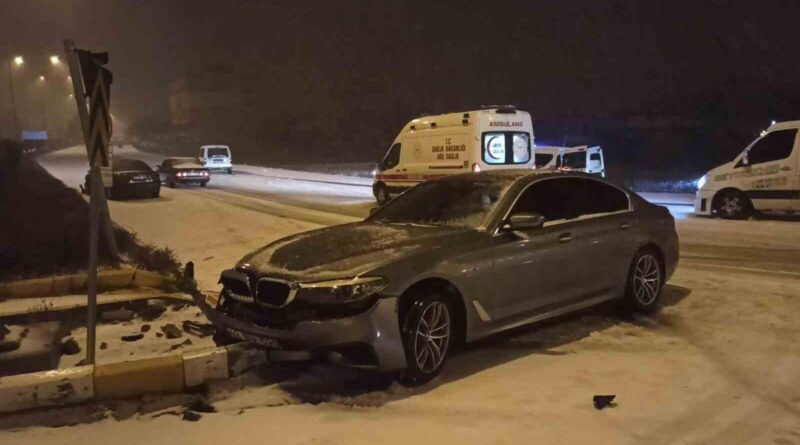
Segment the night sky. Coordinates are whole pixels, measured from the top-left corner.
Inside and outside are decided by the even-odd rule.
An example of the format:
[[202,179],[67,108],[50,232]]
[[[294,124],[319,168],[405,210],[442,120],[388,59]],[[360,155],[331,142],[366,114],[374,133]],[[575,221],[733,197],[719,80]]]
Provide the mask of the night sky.
[[[724,103],[713,106],[746,110],[752,120],[796,118],[800,115],[776,115],[775,97],[800,92],[800,63],[796,63],[800,1],[594,1],[493,1],[489,2],[375,1],[221,1],[3,0],[0,21],[0,56],[24,55],[27,60],[41,60],[40,68],[31,63],[29,69],[47,70],[46,56],[62,52],[61,39],[71,36],[79,47],[110,51],[115,80],[113,112],[130,121],[145,118],[167,120],[167,84],[202,64],[222,62],[256,74],[260,91],[258,108],[275,112],[347,115],[348,119],[331,125],[352,125],[368,115],[391,115],[386,128],[399,128],[413,113],[450,111],[492,103],[515,104],[531,111],[535,120],[574,117],[587,119],[642,114],[695,115],[711,96]],[[3,66],[0,85],[5,85],[7,68]],[[7,114],[5,87],[0,97]]]

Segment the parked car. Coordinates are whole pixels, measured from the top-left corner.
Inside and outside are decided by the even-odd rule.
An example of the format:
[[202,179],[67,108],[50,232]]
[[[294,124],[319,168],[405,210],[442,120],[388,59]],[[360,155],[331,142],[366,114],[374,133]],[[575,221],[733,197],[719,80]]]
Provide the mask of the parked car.
[[198,184],[203,187],[207,187],[210,177],[208,169],[199,164],[195,158],[168,158],[159,165],[157,169],[161,179],[168,187],[173,188],[177,184],[187,184],[191,183]]
[[221,272],[222,292],[214,307],[198,296],[194,299],[217,329],[219,342],[227,335],[273,350],[276,357],[311,358],[319,355],[335,363],[388,372],[400,372],[406,384],[424,384],[439,373],[454,347],[505,330],[615,299],[634,311],[653,312],[658,306],[663,286],[675,270],[678,259],[678,243],[673,216],[663,207],[651,204],[635,194],[590,174],[510,170],[463,174],[421,183],[387,204],[364,221],[320,229],[278,240],[243,257],[234,268]]
[[378,204],[383,205],[392,197],[423,181],[461,173],[515,168],[529,170],[534,167],[531,149],[533,138],[533,130],[530,113],[511,107],[497,107],[486,109],[419,117],[408,122],[401,130],[377,167],[373,187],[373,194]]
[[535,168],[540,169],[560,169],[595,174],[605,177],[605,172],[603,152],[602,148],[598,146],[592,147],[585,146],[567,147],[545,146],[536,146],[534,150]]
[[232,158],[230,148],[225,145],[203,145],[200,149],[198,157],[198,160],[200,164],[212,171],[223,171],[232,174]]
[[699,215],[720,216],[726,219],[746,219],[756,212],[777,212],[791,214],[800,212],[800,130],[800,120],[774,123],[732,160],[715,168],[708,172],[698,180],[694,208],[695,213]]
[[[107,197],[113,199],[136,198],[154,198],[159,196],[161,186],[158,173],[154,171],[145,163],[138,160],[115,157],[112,163],[112,187],[106,189]],[[90,176],[86,174],[84,185],[82,191],[88,194],[90,189]]]

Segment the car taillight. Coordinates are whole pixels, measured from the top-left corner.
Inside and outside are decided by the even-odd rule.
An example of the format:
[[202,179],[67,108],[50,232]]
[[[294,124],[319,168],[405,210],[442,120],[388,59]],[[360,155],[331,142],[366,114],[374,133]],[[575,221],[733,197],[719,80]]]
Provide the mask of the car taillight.
[[472,172],[477,173],[481,172],[481,168],[478,163],[473,163],[472,168]]

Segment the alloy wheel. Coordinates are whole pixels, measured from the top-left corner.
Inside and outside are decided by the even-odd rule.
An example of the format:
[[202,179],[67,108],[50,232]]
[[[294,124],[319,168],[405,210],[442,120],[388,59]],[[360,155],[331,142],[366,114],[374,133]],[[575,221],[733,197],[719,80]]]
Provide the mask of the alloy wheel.
[[720,208],[725,215],[732,216],[739,214],[743,210],[740,198],[734,195],[730,195],[728,196],[724,196],[722,200],[722,204]]
[[446,305],[441,302],[433,301],[424,311],[417,326],[414,339],[416,363],[419,369],[426,373],[432,373],[440,367],[444,360],[448,350],[451,330],[450,314]]
[[642,306],[648,306],[656,300],[659,290],[661,277],[659,261],[652,255],[647,254],[640,257],[636,264],[634,272],[634,282],[633,284],[635,297]]

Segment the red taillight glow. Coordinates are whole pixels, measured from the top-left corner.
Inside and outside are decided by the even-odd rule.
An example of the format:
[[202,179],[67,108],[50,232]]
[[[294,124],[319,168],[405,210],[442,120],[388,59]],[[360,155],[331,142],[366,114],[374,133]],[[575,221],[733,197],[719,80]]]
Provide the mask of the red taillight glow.
[[474,163],[472,166],[472,172],[477,173],[481,172],[481,168],[479,164],[478,163]]

